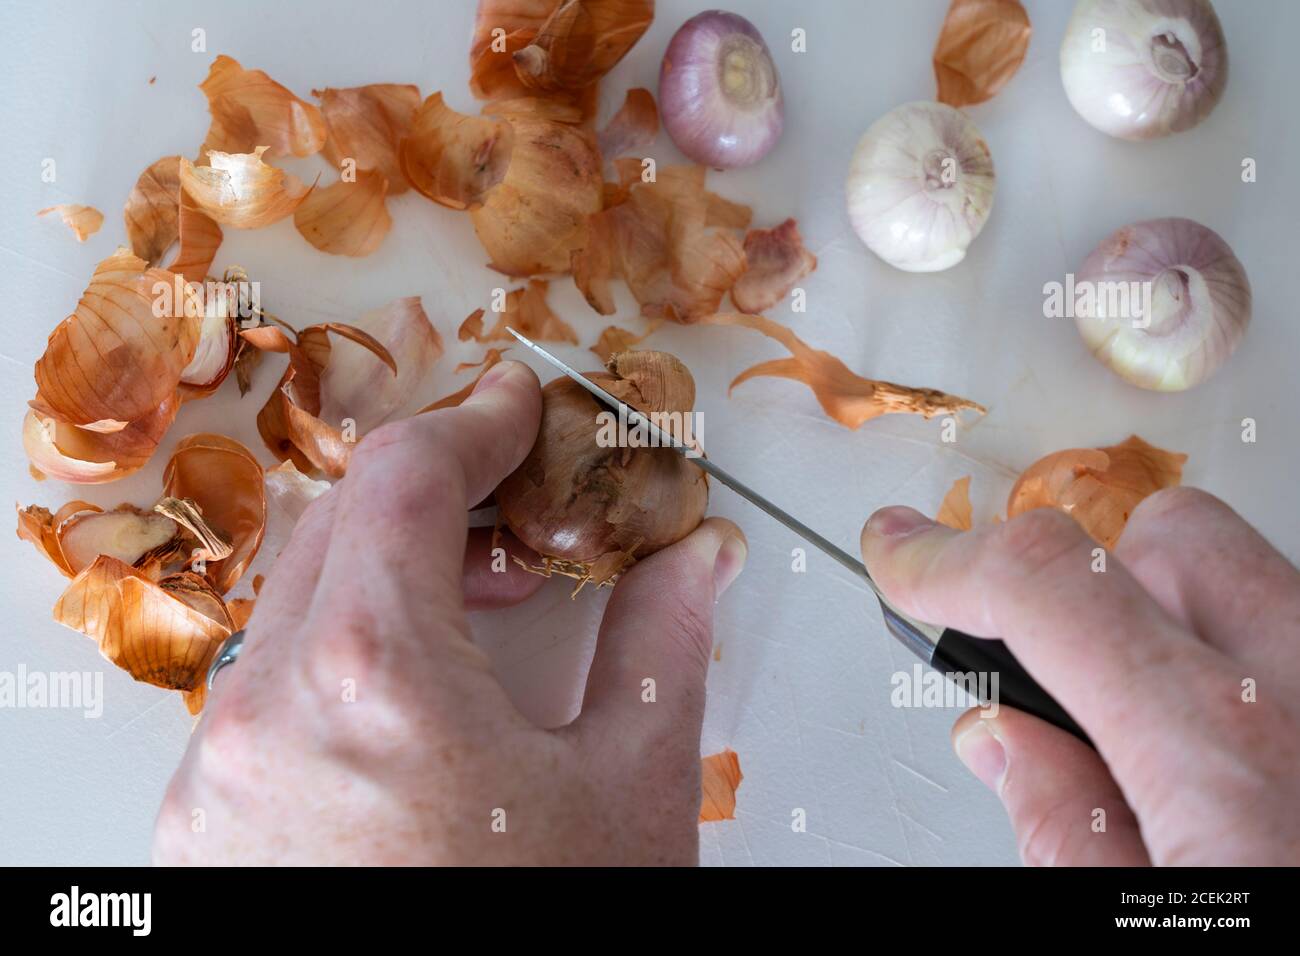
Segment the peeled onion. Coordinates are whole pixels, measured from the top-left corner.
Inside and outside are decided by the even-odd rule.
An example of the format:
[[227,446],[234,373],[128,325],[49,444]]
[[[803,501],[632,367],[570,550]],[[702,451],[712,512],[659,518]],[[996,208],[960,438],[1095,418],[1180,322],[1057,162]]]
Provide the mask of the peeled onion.
[[1062,81],[1071,104],[1088,123],[1111,136],[1133,140],[1150,139],[1189,129],[1201,122],[1219,101],[1228,80],[1227,48],[1220,23],[1209,0],[1079,0],[1068,26],[1059,57]]
[[[1124,379],[1143,388],[1162,391],[1185,390],[1209,378],[1233,352],[1242,339],[1251,316],[1252,294],[1246,272],[1225,241],[1214,231],[1189,219],[1167,218],[1136,223],[1117,230],[1093,250],[1075,276],[1075,287],[1091,294],[1076,293],[1075,318],[1081,336],[1097,358]],[[1116,314],[1110,303],[1119,302],[1120,283],[1128,283],[1128,298],[1145,283],[1150,283],[1150,315],[1138,308],[1131,314]]]
[[934,272],[952,267],[964,258],[967,248],[982,229],[991,211],[995,190],[995,176],[990,150],[973,122],[958,110],[940,103],[922,101],[900,105],[875,122],[862,137],[853,154],[846,189],[850,221],[860,238],[876,255],[897,268],[912,272]]
[[[497,487],[495,495],[501,519],[522,542],[543,557],[543,566],[530,569],[545,574],[558,573],[598,585],[612,582],[624,567],[687,536],[700,522],[707,506],[708,490],[706,474],[671,448],[601,447],[597,442],[598,414],[607,409],[576,383],[561,377],[543,387],[543,411],[537,441],[525,461]],[[686,367],[671,354],[650,351],[616,353],[607,363],[608,372],[593,372],[586,376],[641,412],[690,412],[694,402],[694,381]]]
[[693,161],[718,168],[749,166],[763,158],[777,144],[783,129],[783,99],[774,61],[759,31],[745,17],[713,9],[691,18],[677,31],[667,48],[660,71],[659,102],[663,124],[675,144]]

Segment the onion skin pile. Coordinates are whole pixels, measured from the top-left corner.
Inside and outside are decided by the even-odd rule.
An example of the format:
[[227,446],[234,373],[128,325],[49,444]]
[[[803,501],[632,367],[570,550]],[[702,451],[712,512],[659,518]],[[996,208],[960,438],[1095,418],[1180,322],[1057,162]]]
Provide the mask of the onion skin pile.
[[[560,377],[542,388],[543,408],[537,441],[524,462],[497,487],[495,495],[502,523],[547,562],[539,573],[559,572],[598,585],[610,583],[626,565],[681,540],[702,521],[707,505],[708,487],[706,473],[671,449],[603,447],[597,444],[598,414],[608,409],[573,381]],[[607,372],[592,372],[586,376],[643,413],[692,411],[695,387],[688,369],[671,354],[652,351],[615,353],[607,363]]]

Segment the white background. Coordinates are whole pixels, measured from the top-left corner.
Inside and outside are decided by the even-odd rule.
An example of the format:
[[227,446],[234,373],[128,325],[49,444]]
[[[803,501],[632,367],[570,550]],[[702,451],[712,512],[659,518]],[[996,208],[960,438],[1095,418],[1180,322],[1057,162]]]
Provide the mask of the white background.
[[[1296,215],[1300,208],[1292,74],[1300,4],[1217,1],[1230,49],[1231,76],[1219,108],[1195,131],[1148,144],[1120,143],[1090,128],[1071,110],[1059,82],[1057,52],[1071,5],[1063,0],[1027,2],[1035,33],[1024,68],[994,101],[969,109],[993,150],[999,185],[991,219],[961,266],[935,276],[904,275],[871,256],[848,228],[842,186],[853,144],[871,122],[898,103],[934,96],[931,54],[946,2],[732,0],[772,45],[786,96],[786,135],[758,168],[710,175],[712,189],[753,205],[760,226],[794,215],[820,266],[806,281],[807,314],[771,313],[864,375],[941,388],[987,404],[990,415],[943,447],[938,423],[897,416],[850,431],[827,420],[806,388],[774,379],[746,383],[728,400],[725,384],[750,363],[783,354],[776,344],[741,329],[669,328],[647,343],[679,354],[695,372],[710,455],[850,550],[866,515],[888,502],[934,510],[952,480],[971,473],[978,519],[1000,512],[1011,478],[1040,455],[1060,448],[1115,443],[1133,432],[1190,456],[1185,479],[1222,495],[1294,558],[1300,550],[1300,521],[1295,504]],[[470,112],[467,58],[473,2],[3,2],[0,20],[1,190],[0,195],[0,435],[6,436],[0,500],[55,507],[70,498],[151,504],[172,445],[192,431],[225,430],[263,454],[253,417],[279,376],[279,361],[267,361],[242,402],[231,382],[212,400],[186,405],[149,468],[118,484],[83,490],[29,477],[18,432],[46,335],[72,310],[95,264],[125,239],[120,209],[139,172],[163,154],[195,154],[209,122],[199,84],[216,54],[227,53],[305,96],[315,87],[410,81]],[[792,535],[720,488],[710,509],[741,522],[751,541],[750,565],[720,605],[702,753],[735,748],[745,773],[736,820],[701,828],[701,860],[711,864],[1011,864],[1018,859],[997,800],[964,772],[948,748],[949,713],[891,708],[889,676],[913,660],[885,634],[877,609],[849,577],[815,553],[806,574],[791,573]],[[25,543],[0,535],[0,670],[104,671],[106,710],[99,721],[61,710],[0,710],[0,863],[146,863],[153,812],[191,729],[180,696],[137,683],[101,661],[90,642],[49,619],[64,579]],[[1168,214],[1191,217],[1220,232],[1244,263],[1255,290],[1254,321],[1239,351],[1212,382],[1185,395],[1155,395],[1126,386],[1087,355],[1070,320],[1044,319],[1042,286],[1076,268],[1098,240],[1125,223]],[[288,220],[253,234],[228,229],[214,271],[238,262],[261,282],[266,306],[295,326],[348,319],[399,296],[417,294],[451,346],[420,399],[459,388],[454,362],[482,353],[455,343],[454,327],[498,285],[467,219],[411,193],[391,203],[396,225],[378,253],[363,261],[329,257],[308,246]],[[474,623],[521,707],[544,723],[571,717],[604,595],[571,600],[558,580],[522,607]],[[653,88],[668,38],[701,4],[660,0],[655,25],[603,86],[603,116],[613,112],[629,85]],[[81,246],[57,220],[37,220],[36,210],[62,201],[95,205],[108,216],[103,231]],[[551,302],[590,345],[605,323],[560,279]],[[1242,184],[1239,165],[1247,155],[1258,161],[1258,183]],[[1241,443],[1240,421],[1257,419],[1259,443]],[[662,164],[681,158],[664,136],[653,151]],[[207,29],[208,53],[190,52],[193,28]],[[808,811],[808,834],[790,831],[794,807]],[[807,30],[807,53],[789,51],[792,28]],[[634,303],[624,294],[619,321],[638,328]],[[41,161],[57,160],[57,183],[41,182]],[[324,164],[316,158],[287,164],[313,176]],[[265,570],[280,543],[272,535],[256,569]],[[590,368],[595,359],[576,348],[560,354]]]

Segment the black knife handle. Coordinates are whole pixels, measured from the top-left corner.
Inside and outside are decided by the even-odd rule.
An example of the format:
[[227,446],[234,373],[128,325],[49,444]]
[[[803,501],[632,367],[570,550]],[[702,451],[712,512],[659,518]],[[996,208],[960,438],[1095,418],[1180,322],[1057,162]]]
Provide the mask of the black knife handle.
[[951,627],[943,631],[930,659],[931,666],[940,672],[950,675],[973,672],[998,675],[997,702],[1025,711],[1073,735],[1088,745],[1093,746],[1087,735],[1050,694],[1045,691],[1023,667],[1001,640],[974,637]]

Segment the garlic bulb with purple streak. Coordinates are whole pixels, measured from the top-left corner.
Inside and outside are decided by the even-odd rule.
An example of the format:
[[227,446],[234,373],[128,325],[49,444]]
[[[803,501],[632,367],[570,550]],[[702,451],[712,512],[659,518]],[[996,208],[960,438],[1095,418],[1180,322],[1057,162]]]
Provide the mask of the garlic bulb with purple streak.
[[995,191],[995,176],[990,151],[973,122],[957,109],[935,102],[922,101],[900,105],[875,122],[862,137],[853,154],[847,184],[848,211],[854,230],[869,248],[888,263],[905,271],[930,272],[948,269],[963,260],[968,246],[982,229],[991,210]]
[[1062,44],[1060,58],[1061,76],[1067,96],[1078,113],[1092,126],[1114,137],[1133,140],[1151,139],[1186,130],[1200,123],[1216,105],[1226,85],[1228,72],[1227,49],[1220,23],[1209,0],[1078,0]]
[[[1143,388],[1162,391],[1183,391],[1209,378],[1237,348],[1251,317],[1252,294],[1246,272],[1226,242],[1215,231],[1186,218],[1164,218],[1127,225],[1106,238],[1087,258],[1075,278],[1076,287],[1090,291],[1075,304],[1076,325],[1093,355],[1124,379]],[[1116,308],[1115,302],[1127,299],[1130,308]]]

